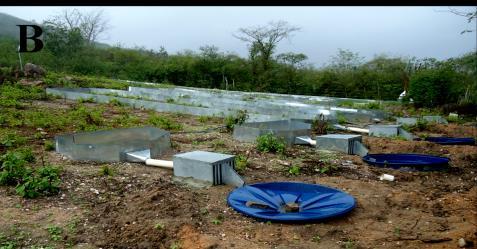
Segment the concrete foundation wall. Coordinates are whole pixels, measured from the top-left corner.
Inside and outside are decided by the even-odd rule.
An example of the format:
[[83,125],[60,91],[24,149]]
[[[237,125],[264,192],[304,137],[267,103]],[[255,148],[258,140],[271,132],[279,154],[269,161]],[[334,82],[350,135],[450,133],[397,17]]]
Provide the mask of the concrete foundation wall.
[[299,136],[309,136],[311,133],[311,124],[301,122],[297,121],[285,120],[280,121],[262,122],[258,122],[246,123],[242,125],[238,125],[234,127],[233,135],[234,139],[244,142],[255,142],[258,137],[264,135],[271,133],[277,137],[283,138],[288,146],[295,144],[295,138]]
[[143,127],[141,128],[135,128],[119,129],[91,132],[87,132],[59,135],[55,137],[56,143],[56,151],[68,157],[73,160],[107,162],[125,161],[125,157],[124,153],[129,152],[150,149],[151,157],[157,158],[166,152],[170,150],[171,146],[170,141],[170,133],[160,129],[152,127]]

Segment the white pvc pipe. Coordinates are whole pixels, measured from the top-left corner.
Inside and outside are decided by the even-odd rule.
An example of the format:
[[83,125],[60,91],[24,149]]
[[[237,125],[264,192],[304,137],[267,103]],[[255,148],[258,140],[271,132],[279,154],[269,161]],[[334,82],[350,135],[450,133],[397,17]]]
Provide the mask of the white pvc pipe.
[[336,124],[335,123],[334,127],[339,129],[352,131],[362,133],[369,133],[369,129],[366,129],[354,127],[348,127]]
[[159,167],[171,169],[173,169],[173,161],[162,160],[152,159],[146,159],[145,162],[146,165],[154,166]]

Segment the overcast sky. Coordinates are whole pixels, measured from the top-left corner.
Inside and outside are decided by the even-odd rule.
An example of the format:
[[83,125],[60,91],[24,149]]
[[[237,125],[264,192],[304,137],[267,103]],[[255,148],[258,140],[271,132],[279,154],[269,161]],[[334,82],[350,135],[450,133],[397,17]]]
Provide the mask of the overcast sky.
[[[119,44],[127,47],[140,46],[157,50],[163,45],[170,54],[186,49],[198,50],[202,45],[214,45],[219,47],[221,51],[228,51],[247,57],[247,46],[231,35],[240,28],[266,24],[271,21],[283,20],[302,28],[300,32],[296,33],[289,41],[285,40],[280,43],[276,53],[288,52],[305,53],[309,58],[308,62],[318,67],[329,62],[331,56],[337,53],[338,48],[349,49],[369,59],[375,55],[384,53],[393,56],[414,56],[418,58],[429,57],[444,59],[461,55],[474,50],[476,46],[476,33],[459,34],[463,30],[476,28],[475,21],[469,24],[466,18],[449,13],[447,7],[271,7],[151,7],[77,7],[84,12],[93,9],[103,9],[112,27],[101,41],[112,45]],[[25,19],[39,22],[65,8],[75,7],[0,7],[0,12],[6,13]],[[476,7],[456,7],[455,10],[472,11]]]

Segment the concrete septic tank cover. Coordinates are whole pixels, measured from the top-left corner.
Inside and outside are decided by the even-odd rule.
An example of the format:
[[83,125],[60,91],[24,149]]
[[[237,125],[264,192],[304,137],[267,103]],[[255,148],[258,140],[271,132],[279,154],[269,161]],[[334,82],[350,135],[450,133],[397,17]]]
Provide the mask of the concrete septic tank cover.
[[367,162],[368,164],[380,167],[390,168],[394,169],[398,169],[402,171],[443,171],[449,169],[448,163],[450,159],[446,157],[441,157],[422,154],[369,154],[363,157],[363,161]]
[[356,205],[355,199],[350,195],[339,190],[321,185],[292,182],[272,182],[268,183],[260,183],[243,186],[232,191],[228,196],[227,201],[230,206],[235,210],[246,215],[265,221],[273,221],[287,223],[295,223],[314,222],[335,217],[339,217],[344,215],[354,209]]
[[73,160],[108,162],[126,161],[126,152],[146,150],[150,150],[150,157],[156,158],[169,151],[171,146],[170,141],[170,132],[153,127],[139,127],[137,128],[128,128],[89,132],[75,133],[55,136],[56,144],[56,151],[68,157]]
[[311,133],[311,124],[298,121],[290,120],[277,120],[279,121],[256,122],[245,123],[234,127],[233,136],[236,140],[243,142],[255,142],[258,137],[264,135],[271,133],[275,136],[283,138],[288,145],[293,145],[296,137],[301,136],[309,136]]
[[322,150],[327,150],[343,152],[349,154],[355,154],[355,150],[356,146],[355,143],[357,142],[361,143],[362,139],[361,135],[336,134],[335,134],[329,134],[316,137],[316,148]]

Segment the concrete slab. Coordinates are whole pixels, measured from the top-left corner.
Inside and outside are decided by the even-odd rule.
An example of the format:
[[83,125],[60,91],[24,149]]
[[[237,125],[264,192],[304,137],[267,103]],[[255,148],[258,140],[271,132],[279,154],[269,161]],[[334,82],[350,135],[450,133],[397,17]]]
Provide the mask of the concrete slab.
[[370,136],[381,137],[389,137],[398,136],[399,134],[398,129],[402,126],[400,125],[370,125],[369,128],[369,134]]
[[327,150],[338,151],[343,152],[349,154],[354,154],[355,145],[354,144],[356,141],[361,142],[363,137],[360,135],[335,134],[334,134],[326,134],[328,135],[316,136],[316,148],[320,150]]
[[416,118],[408,117],[410,118],[399,117],[397,118],[396,119],[396,123],[399,125],[407,125],[412,126],[417,124],[418,119]]
[[423,116],[423,119],[427,121],[427,122],[431,122],[432,124],[432,122],[442,124],[448,124],[448,121],[444,118],[440,116]]

